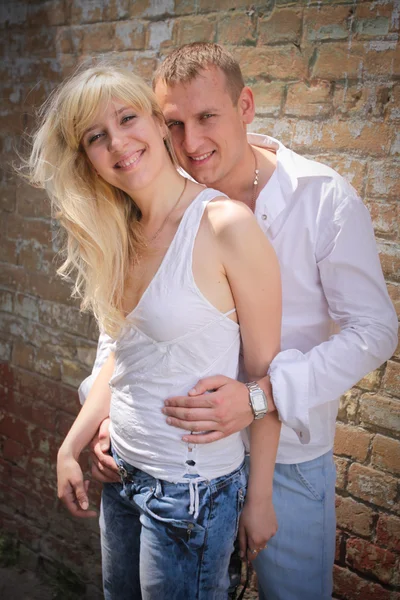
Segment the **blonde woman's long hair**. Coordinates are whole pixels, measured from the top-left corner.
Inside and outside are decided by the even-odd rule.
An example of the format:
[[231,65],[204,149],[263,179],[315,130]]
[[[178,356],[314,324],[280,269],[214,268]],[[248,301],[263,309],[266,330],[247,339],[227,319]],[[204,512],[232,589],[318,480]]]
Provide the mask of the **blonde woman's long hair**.
[[[129,267],[145,249],[145,243],[140,224],[140,211],[131,198],[121,190],[109,184],[98,176],[89,162],[81,145],[82,136],[91,123],[100,105],[115,99],[154,116],[163,123],[163,116],[152,91],[141,78],[120,67],[103,63],[81,69],[55,91],[39,111],[40,125],[33,137],[33,145],[28,164],[28,178],[32,185],[44,188],[51,199],[53,214],[68,233],[63,265],[57,271],[61,276],[75,281],[72,294],[81,299],[81,310],[92,310],[101,329],[113,337],[117,336],[125,322],[122,303]],[[175,161],[172,147],[167,137],[166,143],[171,159]]]

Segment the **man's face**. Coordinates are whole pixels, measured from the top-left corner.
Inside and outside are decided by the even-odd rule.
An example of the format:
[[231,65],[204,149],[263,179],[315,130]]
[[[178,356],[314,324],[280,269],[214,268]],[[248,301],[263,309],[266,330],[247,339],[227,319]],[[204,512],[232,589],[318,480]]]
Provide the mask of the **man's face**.
[[190,82],[168,86],[160,81],[156,84],[155,91],[159,103],[162,109],[172,137],[173,144],[179,163],[195,180],[208,186],[215,186],[229,176],[239,164],[246,147],[246,125],[252,119],[246,111],[246,102],[241,101],[248,88],[244,89],[235,107],[228,90],[224,73],[216,67],[210,67]]

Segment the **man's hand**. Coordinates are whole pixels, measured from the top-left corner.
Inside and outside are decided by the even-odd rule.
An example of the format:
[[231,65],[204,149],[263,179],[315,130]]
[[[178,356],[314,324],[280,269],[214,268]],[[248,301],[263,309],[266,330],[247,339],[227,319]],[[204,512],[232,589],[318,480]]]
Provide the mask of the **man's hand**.
[[108,418],[103,420],[96,435],[95,435],[90,444],[92,463],[92,474],[93,478],[101,483],[108,483],[119,482],[120,478],[118,468],[113,458],[108,453],[110,449],[110,442],[109,429],[110,419]]
[[218,375],[200,380],[187,396],[170,398],[165,401],[165,407],[162,412],[168,416],[167,420],[168,424],[193,432],[204,432],[206,433],[186,435],[182,439],[186,442],[201,444],[212,442],[223,438],[247,427],[254,419],[253,412],[249,404],[249,393],[247,387],[242,383],[221,375]]

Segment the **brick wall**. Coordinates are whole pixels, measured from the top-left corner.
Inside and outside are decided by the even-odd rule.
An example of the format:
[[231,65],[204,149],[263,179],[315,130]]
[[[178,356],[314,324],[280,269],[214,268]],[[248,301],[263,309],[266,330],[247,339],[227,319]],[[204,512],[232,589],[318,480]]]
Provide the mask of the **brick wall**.
[[[0,6],[1,89],[0,124],[1,177],[0,182],[1,235],[0,308],[1,411],[0,416],[0,531],[13,533],[21,566],[40,569],[57,580],[71,582],[81,597],[96,597],[99,578],[98,536],[96,523],[71,520],[55,500],[55,454],[78,409],[76,387],[91,367],[95,352],[96,328],[90,316],[81,316],[66,287],[55,276],[54,257],[58,248],[57,227],[49,218],[48,204],[43,194],[17,181],[8,166],[21,146],[20,134],[33,124],[33,110],[85,55],[116,52],[119,58],[149,80],[156,65],[173,46],[196,40],[217,41],[229,46],[240,61],[246,80],[254,89],[259,109],[252,130],[272,134],[297,151],[332,165],[353,183],[371,211],[390,295],[400,309],[399,207],[400,87],[399,0],[351,1],[306,0],[295,2],[280,0],[251,3],[245,0],[79,0],[25,1],[3,0]],[[400,349],[386,365],[366,377],[342,398],[335,447],[338,471],[337,494],[338,533],[335,596],[347,600],[392,600],[400,598],[400,522],[399,505],[400,443]]]

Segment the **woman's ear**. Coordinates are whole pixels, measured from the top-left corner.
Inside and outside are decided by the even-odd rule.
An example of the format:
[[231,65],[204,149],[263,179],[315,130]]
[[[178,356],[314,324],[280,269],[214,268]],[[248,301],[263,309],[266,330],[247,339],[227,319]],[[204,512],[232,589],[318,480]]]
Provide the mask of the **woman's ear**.
[[243,123],[247,125],[253,121],[255,113],[255,107],[254,96],[252,91],[249,87],[245,86],[241,91],[237,104]]

